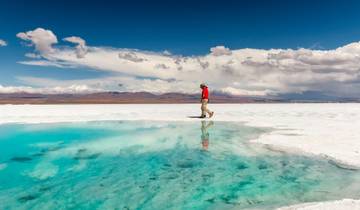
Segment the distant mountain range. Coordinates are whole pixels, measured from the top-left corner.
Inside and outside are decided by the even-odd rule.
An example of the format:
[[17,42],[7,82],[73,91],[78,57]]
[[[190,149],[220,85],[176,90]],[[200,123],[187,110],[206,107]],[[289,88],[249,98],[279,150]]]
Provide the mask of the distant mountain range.
[[[165,93],[159,95],[146,92],[137,92],[133,93],[129,92],[101,92],[103,93],[79,94],[42,94],[22,93],[0,94],[0,104],[105,104],[138,103],[199,103],[200,99],[200,94]],[[264,99],[248,97],[233,96],[224,94],[215,93],[211,94],[210,103],[243,103],[266,102],[271,102],[267,99]]]
[[[200,99],[200,94],[167,93],[158,95],[146,92],[137,92],[133,93],[129,92],[104,92],[100,93],[80,94],[45,94],[23,93],[6,93],[0,94],[0,104],[128,104],[133,103],[138,104],[145,103],[199,103]],[[328,96],[320,95],[316,93],[302,94],[286,94],[275,97],[262,97],[240,96],[236,96],[219,93],[211,93],[210,103],[274,103],[297,102],[360,102],[360,100],[354,99],[341,99]]]

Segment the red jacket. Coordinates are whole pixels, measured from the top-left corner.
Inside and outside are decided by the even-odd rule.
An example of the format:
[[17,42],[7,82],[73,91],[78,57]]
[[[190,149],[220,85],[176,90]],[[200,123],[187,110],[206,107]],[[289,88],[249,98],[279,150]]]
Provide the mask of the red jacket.
[[209,98],[209,94],[207,86],[206,88],[205,86],[202,90],[202,99],[208,99]]

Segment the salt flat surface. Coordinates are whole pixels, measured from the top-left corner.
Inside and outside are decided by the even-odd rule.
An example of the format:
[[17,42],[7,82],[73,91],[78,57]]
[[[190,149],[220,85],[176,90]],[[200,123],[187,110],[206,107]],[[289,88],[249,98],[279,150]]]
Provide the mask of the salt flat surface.
[[318,202],[302,204],[291,206],[286,207],[278,208],[278,210],[353,210],[360,209],[360,200],[347,199],[343,199],[343,200],[334,201],[322,202]]
[[[252,126],[273,128],[274,130],[258,138],[253,140],[253,142],[264,144],[273,149],[290,152],[300,152],[312,155],[319,155],[335,161],[345,167],[360,167],[360,133],[358,130],[360,127],[360,104],[212,104],[208,107],[215,111],[215,116],[210,120],[219,121],[233,121],[242,122],[248,125]],[[198,116],[200,111],[200,106],[196,104],[128,104],[124,105],[0,105],[0,124],[7,123],[42,123],[88,121],[99,120],[153,120],[182,121],[201,120],[190,116]]]
[[[340,167],[351,168],[360,168],[360,127],[360,104],[210,104],[209,108],[215,111],[214,121],[228,121],[241,122],[251,126],[272,128],[272,130],[251,142],[265,144],[268,148],[285,152],[292,152],[320,156],[336,162]],[[138,105],[128,104],[126,105],[0,105],[0,124],[9,123],[42,123],[88,121],[99,120],[153,120],[182,121],[201,120],[189,117],[198,116],[200,112],[199,104],[156,104]],[[300,206],[287,207],[286,209],[360,209],[359,201],[346,199],[339,201],[305,204]]]

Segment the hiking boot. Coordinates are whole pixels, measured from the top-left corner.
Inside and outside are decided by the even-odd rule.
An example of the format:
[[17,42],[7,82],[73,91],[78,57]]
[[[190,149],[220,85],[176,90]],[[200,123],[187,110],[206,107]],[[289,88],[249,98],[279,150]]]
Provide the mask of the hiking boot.
[[212,112],[209,114],[209,118],[211,118],[214,114],[214,112]]

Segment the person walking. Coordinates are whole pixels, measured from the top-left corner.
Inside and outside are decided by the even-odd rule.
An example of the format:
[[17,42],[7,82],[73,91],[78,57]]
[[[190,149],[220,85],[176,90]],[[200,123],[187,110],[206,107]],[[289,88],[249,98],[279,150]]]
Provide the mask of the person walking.
[[202,110],[201,118],[206,118],[206,114],[208,114],[210,119],[214,114],[214,112],[209,110],[207,107],[207,105],[209,101],[209,93],[208,88],[206,84],[203,83],[199,85],[202,90],[201,103],[201,112]]

